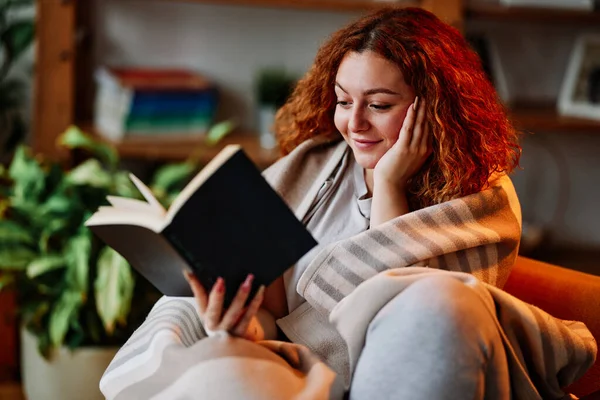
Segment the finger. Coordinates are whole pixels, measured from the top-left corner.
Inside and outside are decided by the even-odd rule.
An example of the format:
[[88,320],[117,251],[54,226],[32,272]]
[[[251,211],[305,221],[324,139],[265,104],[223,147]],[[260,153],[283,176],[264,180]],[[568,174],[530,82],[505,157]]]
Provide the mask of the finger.
[[183,272],[186,279],[190,285],[192,291],[198,305],[201,316],[205,314],[208,302],[208,297],[206,291],[202,285],[196,277],[191,271],[186,271]]
[[224,329],[229,330],[235,326],[243,312],[246,302],[249,296],[253,281],[254,277],[252,274],[249,274],[246,279],[239,288],[234,298],[229,307],[225,313],[221,321],[220,326]]
[[418,105],[416,120],[412,133],[411,148],[416,150],[420,147],[425,131],[424,127],[426,110],[425,109],[425,101],[420,101]]
[[246,332],[252,319],[257,313],[263,300],[265,287],[261,285],[256,294],[249,305],[246,311],[235,327],[231,334],[238,336],[243,336]]
[[418,96],[413,103],[409,107],[401,128],[398,140],[396,143],[399,146],[406,148],[410,145],[412,137],[412,131],[415,120],[416,111],[415,110],[415,105],[418,105]]
[[225,284],[223,278],[219,277],[213,287],[209,295],[208,303],[205,315],[205,324],[207,329],[212,330],[218,330],[221,319],[222,313],[223,304],[225,292]]

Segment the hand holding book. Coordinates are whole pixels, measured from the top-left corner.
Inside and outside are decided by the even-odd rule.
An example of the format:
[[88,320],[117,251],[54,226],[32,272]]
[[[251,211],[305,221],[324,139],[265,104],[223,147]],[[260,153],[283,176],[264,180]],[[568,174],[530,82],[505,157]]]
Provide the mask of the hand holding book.
[[253,341],[264,339],[258,330],[256,324],[250,324],[256,315],[263,300],[265,287],[261,285],[252,299],[248,302],[254,276],[250,274],[239,288],[229,307],[224,310],[224,303],[226,287],[223,278],[218,278],[209,294],[196,277],[186,270],[185,277],[189,282],[198,305],[200,317],[204,328],[209,337],[213,336],[219,332],[224,332]]

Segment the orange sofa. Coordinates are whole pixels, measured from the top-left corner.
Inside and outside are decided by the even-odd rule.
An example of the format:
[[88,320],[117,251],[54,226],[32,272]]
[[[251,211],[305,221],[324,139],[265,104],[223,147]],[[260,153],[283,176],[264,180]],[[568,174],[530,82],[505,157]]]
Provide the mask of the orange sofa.
[[[585,323],[599,343],[600,341],[600,277],[564,268],[519,256],[508,281],[504,289],[509,293],[528,303],[535,305],[552,315],[560,319],[581,321]],[[586,396],[590,399],[600,399],[600,356],[593,367],[579,380],[566,390],[580,397]]]

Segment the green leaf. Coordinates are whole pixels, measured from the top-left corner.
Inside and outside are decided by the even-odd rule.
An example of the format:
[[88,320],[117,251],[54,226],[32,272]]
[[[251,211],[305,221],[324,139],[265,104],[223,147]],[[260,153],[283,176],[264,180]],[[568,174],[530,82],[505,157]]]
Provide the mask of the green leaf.
[[27,276],[30,278],[34,278],[38,276],[56,269],[66,267],[66,262],[65,257],[61,255],[47,255],[34,259],[27,267]]
[[72,291],[65,291],[54,306],[50,315],[49,324],[49,333],[52,346],[57,347],[62,344],[69,327],[72,318],[77,318],[78,311],[82,304],[82,298],[81,293]]
[[35,34],[35,26],[32,21],[22,20],[17,22],[10,24],[0,37],[0,39],[5,46],[10,58],[15,59],[19,57],[29,46],[32,42]]
[[0,220],[0,243],[4,244],[11,243],[31,244],[35,242],[31,231],[15,222],[8,220]]
[[0,291],[1,291],[6,288],[13,284],[15,282],[15,278],[13,274],[3,273],[5,274],[0,274]]
[[52,195],[42,204],[41,209],[41,215],[54,214],[61,214],[69,212],[72,204],[72,200],[66,194],[62,193],[57,193]]
[[14,180],[13,196],[19,199],[26,199],[31,202],[37,199],[44,189],[44,183],[45,173],[38,161],[29,155],[24,146],[19,146],[16,151],[9,169],[9,177]]
[[75,126],[70,126],[57,140],[58,144],[72,150],[75,149],[82,149],[88,151],[113,168],[117,166],[118,162],[118,154],[114,148],[93,138],[85,133]]
[[100,320],[95,309],[86,308],[84,318],[85,331],[87,335],[93,343],[99,343],[103,335],[104,330]]
[[205,143],[211,146],[216,144],[236,128],[237,124],[230,120],[227,120],[216,124],[211,127],[206,136]]
[[165,194],[171,190],[175,185],[180,184],[190,178],[190,176],[195,172],[196,166],[192,163],[187,162],[183,163],[171,164],[161,167],[155,174],[150,188],[160,196]]
[[114,194],[118,196],[129,198],[140,198],[141,196],[138,190],[130,179],[128,171],[119,171],[114,174],[113,178],[114,190]]
[[51,357],[51,352],[52,348],[51,341],[49,335],[50,334],[45,332],[43,333],[34,333],[36,336],[38,340],[38,350],[40,353],[45,359],[49,361]]
[[113,334],[116,322],[124,324],[129,313],[133,294],[134,284],[134,279],[129,265],[125,259],[115,251],[108,247],[104,247],[102,250],[98,260],[98,274],[95,284],[95,289],[97,306],[97,310],[105,329],[108,334]]
[[19,247],[11,246],[11,247],[0,249],[0,270],[23,270],[36,255],[31,249],[23,247]]
[[83,341],[85,340],[86,334],[78,319],[72,318],[70,322],[70,329],[69,333],[65,339],[65,345],[71,350],[75,349],[82,346]]
[[44,227],[40,235],[38,244],[40,251],[44,252],[48,252],[50,239],[52,238],[52,236],[58,233],[64,229],[69,226],[69,220],[65,219],[51,219]]
[[46,300],[27,300],[20,308],[21,319],[29,326],[38,326],[42,324],[41,322],[44,318],[50,311],[50,302]]
[[168,208],[176,199],[178,197],[178,193],[172,193],[164,197],[163,201],[163,205]]
[[91,244],[91,237],[87,228],[84,228],[67,243],[66,252],[68,271],[67,277],[69,285],[72,289],[84,294],[87,293],[88,278],[89,272],[89,265],[92,245]]
[[25,220],[30,223],[35,222],[40,213],[39,207],[39,203],[37,201],[33,201],[26,198],[16,198],[16,197],[10,200],[12,200],[9,206],[11,212],[18,216],[19,220]]
[[112,178],[109,172],[105,170],[97,159],[89,159],[72,170],[66,175],[66,181],[75,185],[87,185],[98,188],[102,188],[109,189],[112,183]]

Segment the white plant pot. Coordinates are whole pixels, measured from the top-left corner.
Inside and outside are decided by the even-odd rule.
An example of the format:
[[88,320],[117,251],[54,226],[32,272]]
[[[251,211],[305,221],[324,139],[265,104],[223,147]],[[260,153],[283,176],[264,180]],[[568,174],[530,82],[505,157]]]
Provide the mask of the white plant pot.
[[261,147],[268,149],[273,149],[276,145],[276,140],[272,129],[274,124],[275,116],[277,110],[272,106],[264,105],[260,105],[258,112],[258,125],[259,135]]
[[66,348],[61,348],[55,351],[50,361],[43,358],[37,348],[37,339],[25,329],[21,329],[21,367],[24,393],[28,400],[85,400],[105,399],[99,389],[99,380],[119,348],[109,347],[84,347],[71,351]]

